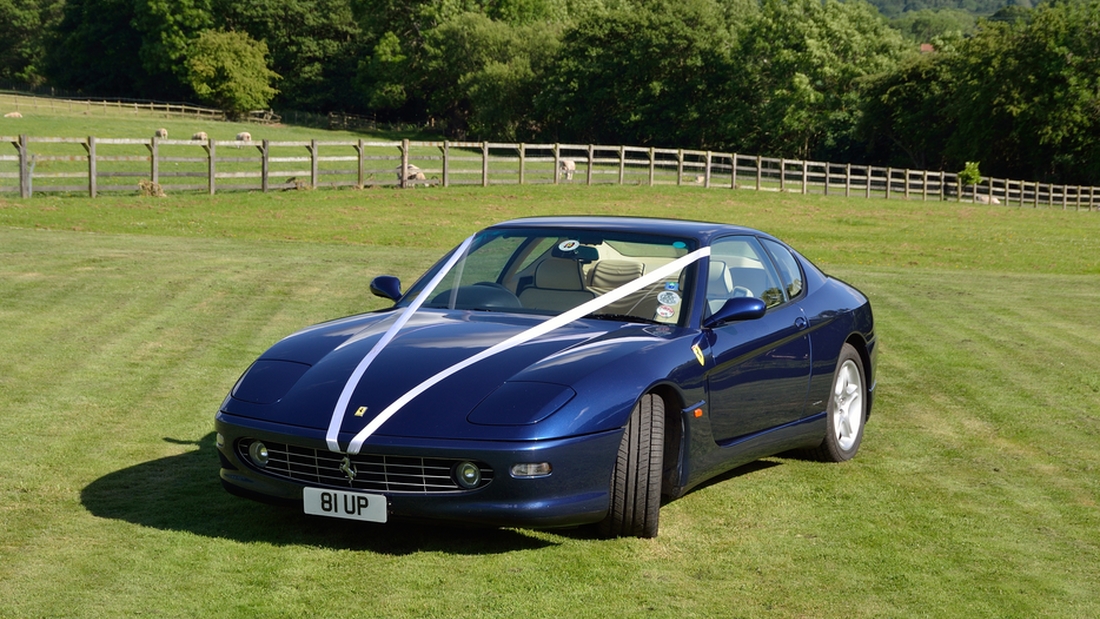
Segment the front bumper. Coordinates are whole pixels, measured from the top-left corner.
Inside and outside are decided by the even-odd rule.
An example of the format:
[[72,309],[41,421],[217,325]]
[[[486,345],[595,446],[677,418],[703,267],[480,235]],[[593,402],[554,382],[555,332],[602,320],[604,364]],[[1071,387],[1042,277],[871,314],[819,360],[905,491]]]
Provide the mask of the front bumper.
[[[492,469],[492,482],[474,490],[432,491],[369,491],[387,497],[389,519],[432,519],[493,526],[552,527],[574,526],[601,521],[608,511],[611,475],[622,431],[614,430],[597,434],[542,441],[494,441],[415,439],[374,435],[362,451],[371,455],[468,460],[482,463]],[[266,474],[242,457],[234,446],[242,439],[255,439],[295,445],[314,450],[327,450],[323,431],[268,423],[220,412],[214,420],[219,439],[222,484],[231,493],[270,503],[295,505],[301,510],[303,487],[316,487],[349,490],[348,484],[337,479],[321,484]],[[513,464],[549,462],[553,472],[543,477],[515,478],[509,473]],[[341,444],[346,444],[347,437],[341,437]]]

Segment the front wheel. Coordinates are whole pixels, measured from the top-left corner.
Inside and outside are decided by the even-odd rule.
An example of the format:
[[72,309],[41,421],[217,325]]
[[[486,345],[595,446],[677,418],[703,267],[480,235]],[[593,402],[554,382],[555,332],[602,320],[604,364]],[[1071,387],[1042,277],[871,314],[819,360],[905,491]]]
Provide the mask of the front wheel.
[[657,537],[663,463],[664,437],[664,400],[653,394],[645,394],[634,406],[620,443],[610,487],[611,502],[608,515],[600,524],[600,533],[607,537],[631,536],[648,538]]
[[823,441],[811,454],[821,461],[840,462],[849,460],[856,455],[862,440],[864,423],[866,419],[866,396],[864,371],[860,356],[854,347],[846,343],[842,348],[834,375],[833,385],[827,408],[827,431]]

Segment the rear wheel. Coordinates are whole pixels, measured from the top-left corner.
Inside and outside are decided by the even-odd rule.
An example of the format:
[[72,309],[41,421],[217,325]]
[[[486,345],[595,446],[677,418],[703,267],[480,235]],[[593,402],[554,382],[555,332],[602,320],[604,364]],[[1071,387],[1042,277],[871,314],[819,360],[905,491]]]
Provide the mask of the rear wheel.
[[827,434],[820,445],[811,454],[821,461],[838,462],[846,461],[854,457],[861,443],[866,412],[865,382],[862,361],[856,349],[849,344],[845,344],[842,349],[834,375],[833,385],[827,409]]
[[664,401],[657,395],[645,394],[636,404],[631,414],[619,447],[610,486],[611,503],[608,515],[600,524],[600,533],[606,537],[627,536],[652,538],[657,536],[663,462],[665,420]]

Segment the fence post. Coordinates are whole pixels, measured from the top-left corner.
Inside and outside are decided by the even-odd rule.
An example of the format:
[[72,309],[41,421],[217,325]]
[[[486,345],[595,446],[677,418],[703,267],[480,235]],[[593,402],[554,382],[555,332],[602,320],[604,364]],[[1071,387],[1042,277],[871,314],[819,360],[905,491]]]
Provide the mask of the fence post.
[[519,143],[519,166],[518,181],[520,185],[524,185],[525,175],[525,143]]
[[88,183],[89,197],[93,198],[97,197],[97,173],[95,143],[95,136],[88,136],[87,140],[83,145],[88,155]]
[[[261,191],[266,194],[269,190],[269,178],[270,174],[269,161],[269,139],[263,139],[260,146],[257,147],[261,154]],[[360,160],[360,179],[362,176],[362,160]]]
[[355,146],[357,163],[357,182],[356,187],[361,190],[364,187],[365,179],[365,165],[363,139],[359,138]]
[[594,162],[594,145],[590,144],[588,146],[587,158],[586,185],[592,185]]
[[655,147],[650,147],[648,152],[649,160],[649,186],[653,186],[655,179]]
[[27,135],[20,135],[17,142],[13,143],[17,150],[19,161],[19,176],[20,194],[21,198],[29,198],[31,195],[31,183],[28,152],[28,139]]
[[828,162],[824,162],[824,195],[829,196],[829,190],[831,171],[831,164]]
[[928,171],[923,169],[922,174],[922,201],[927,201],[928,191]]
[[319,152],[317,140],[312,138],[309,148],[311,152],[311,188],[317,188],[319,185]]
[[893,170],[891,167],[887,167],[886,172],[886,180],[885,195],[885,199],[889,200],[891,196],[891,191]]
[[407,170],[409,163],[409,139],[403,139],[400,146],[401,154],[401,166],[399,172],[399,186],[403,189],[407,187]]
[[786,161],[783,157],[780,160],[779,176],[780,178],[780,192],[785,192],[785,179]]
[[762,187],[762,156],[757,154],[756,161],[756,185],[755,187],[757,191],[760,191]]
[[443,163],[443,177],[442,181],[443,187],[449,186],[449,143],[445,140],[442,147]]
[[620,145],[619,150],[619,172],[618,177],[619,185],[623,185],[625,181],[625,146]]
[[482,142],[482,187],[488,187],[488,142]]
[[801,160],[802,186],[802,195],[806,195],[808,191],[809,169],[807,160]]
[[871,198],[871,190],[872,174],[873,168],[869,165],[865,166],[865,198]]
[[150,159],[151,163],[150,172],[150,181],[155,185],[159,184],[159,137],[153,136],[150,143],[147,147],[150,152]]
[[731,180],[730,189],[737,189],[737,176],[738,154],[734,152],[731,156]]
[[204,147],[208,155],[208,195],[215,195],[215,174],[216,176],[215,142],[213,138],[208,138],[207,143]]
[[845,196],[850,198],[851,182],[851,164],[847,163],[845,171]]
[[560,150],[560,144],[556,143],[553,146],[554,159],[553,182],[555,185],[559,184],[560,171],[561,167]]
[[684,156],[683,155],[683,149],[678,149],[677,154],[677,180],[676,182],[677,186],[682,185],[683,171]]

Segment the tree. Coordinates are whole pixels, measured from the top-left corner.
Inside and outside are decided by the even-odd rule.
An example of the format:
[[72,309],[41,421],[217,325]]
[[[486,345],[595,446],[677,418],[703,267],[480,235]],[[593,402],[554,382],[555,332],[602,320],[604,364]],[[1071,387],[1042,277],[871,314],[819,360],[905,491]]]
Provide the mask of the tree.
[[862,111],[857,128],[857,139],[865,145],[867,160],[883,164],[926,169],[944,169],[946,146],[955,129],[955,122],[947,108],[955,90],[954,78],[945,51],[928,54],[914,54],[902,61],[895,70],[874,76],[861,82],[860,93]]
[[459,137],[467,135],[504,140],[530,135],[534,96],[537,91],[537,80],[544,67],[548,65],[558,45],[556,28],[544,26],[514,26],[479,13],[463,13],[426,32],[419,85],[430,115],[446,120],[449,134]]
[[902,56],[906,47],[897,31],[889,28],[871,6],[859,0],[843,3],[833,0],[763,0],[759,15],[745,31],[739,51],[735,56],[739,64],[734,74],[739,92],[737,99],[744,103],[727,129],[727,140],[742,150],[772,153],[789,157],[847,159],[863,153],[855,134],[860,112],[859,81],[892,69]]
[[967,11],[956,9],[947,9],[935,10],[926,9],[904,13],[899,17],[892,19],[889,23],[909,39],[918,43],[928,43],[936,38],[948,35],[969,35],[975,30],[977,22],[977,16]]
[[267,47],[263,42],[255,41],[245,33],[208,30],[200,33],[187,50],[186,70],[187,80],[197,96],[202,100],[234,114],[238,114],[251,110],[265,108],[278,91],[270,83],[280,77],[266,65]]
[[193,39],[201,32],[210,28],[213,20],[211,12],[210,0],[135,0],[131,26],[141,35],[141,46],[139,55],[143,68],[151,75],[175,75],[178,83],[182,85],[183,60]]
[[352,12],[351,0],[267,0],[263,2],[241,2],[233,0],[213,0],[217,27],[224,30],[246,32],[254,39],[268,44],[270,68],[281,75],[278,102],[304,109],[337,110],[348,111],[363,107],[363,103],[347,85],[354,80],[358,59],[363,54],[361,29]]
[[546,77],[546,87],[537,100],[544,138],[573,141],[708,147],[716,144],[715,128],[728,103],[727,89],[734,36],[718,3],[710,0],[690,0],[676,3],[659,1],[594,12],[578,20],[564,35],[554,68]]
[[134,15],[133,2],[129,0],[66,0],[63,16],[50,40],[46,60],[46,73],[52,84],[61,88],[105,95],[136,97],[155,95],[157,82],[142,66],[138,58],[142,44],[141,35],[130,25]]
[[0,0],[0,79],[23,83],[32,86],[39,86],[45,81],[44,66],[48,33],[60,22],[64,0]]
[[981,160],[990,174],[1032,178],[1071,183],[1090,183],[1100,176],[1100,19],[1100,0],[1072,0],[1042,4],[1031,12],[1029,19],[1017,19],[1011,22],[986,22],[952,59],[957,85],[950,111],[958,124],[946,148],[948,158],[954,161]]

